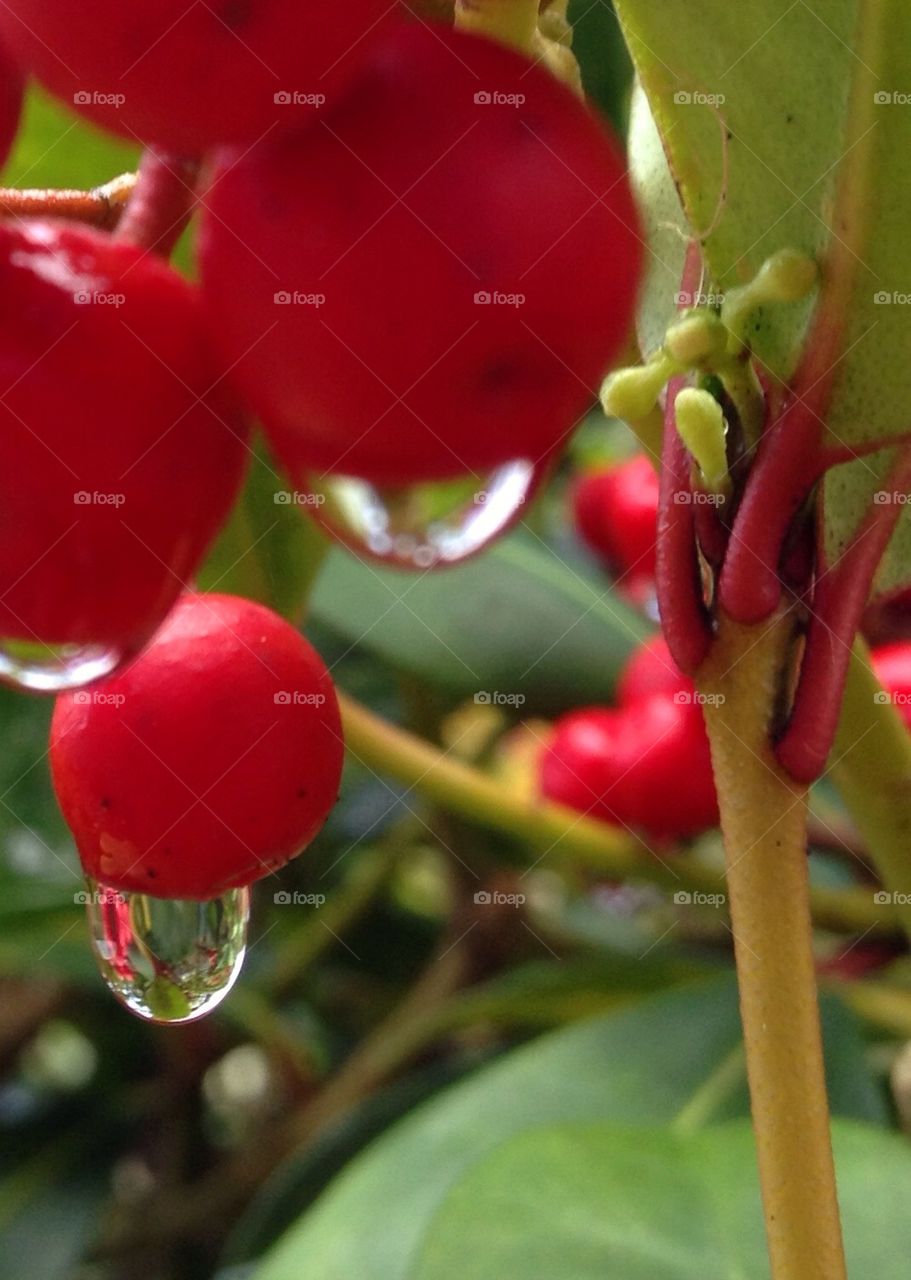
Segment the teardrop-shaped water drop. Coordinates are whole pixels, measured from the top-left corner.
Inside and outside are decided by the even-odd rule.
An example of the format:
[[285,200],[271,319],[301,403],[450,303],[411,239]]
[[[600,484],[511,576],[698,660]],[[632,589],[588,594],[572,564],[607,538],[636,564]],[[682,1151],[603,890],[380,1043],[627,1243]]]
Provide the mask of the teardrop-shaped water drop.
[[108,675],[120,665],[125,656],[118,648],[101,645],[47,644],[37,640],[26,640],[18,638],[0,638],[0,680],[19,688],[33,691],[54,693],[83,686]]
[[159,1023],[184,1023],[196,1020],[211,1012],[227,995],[239,974],[245,954],[251,895],[248,888],[231,890],[211,901],[200,902],[161,898],[111,889],[89,879],[85,895],[93,950],[103,978],[117,999],[140,1018]]
[[479,552],[513,523],[538,488],[548,468],[519,459],[500,466],[481,482],[475,477],[396,488],[380,488],[362,479],[332,474],[311,478],[310,502],[320,523],[335,537],[356,551],[395,567],[414,570],[456,564]]

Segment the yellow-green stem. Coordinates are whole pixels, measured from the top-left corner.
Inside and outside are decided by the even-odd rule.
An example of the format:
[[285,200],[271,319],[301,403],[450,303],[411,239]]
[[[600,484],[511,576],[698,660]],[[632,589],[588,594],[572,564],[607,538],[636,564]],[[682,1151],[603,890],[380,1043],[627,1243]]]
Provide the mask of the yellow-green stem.
[[[493,778],[457,760],[428,743],[387,722],[342,693],[339,697],[347,748],[354,758],[381,774],[391,777],[450,812],[513,836],[554,859],[581,864],[613,879],[638,878],[670,887],[717,893],[725,892],[725,877],[691,856],[675,855],[673,859],[659,860],[626,832],[557,805],[526,800]],[[812,894],[814,917],[821,925],[843,932],[888,932],[896,926],[889,908],[876,907],[869,892],[815,888]]]
[[[871,668],[869,650],[859,637],[853,648],[833,755],[833,778],[864,841],[890,901],[889,905],[907,933],[911,939],[911,737],[895,706],[891,705]],[[871,893],[873,902],[882,902],[882,896]]]
[[538,20],[538,0],[456,0],[454,18],[455,27],[493,39],[527,53],[531,52],[534,44]]
[[751,1097],[772,1278],[776,1280],[843,1280],[846,1275],[834,1175],[813,954],[806,853],[806,793],[779,770],[768,742],[772,711],[791,639],[792,620],[783,612],[756,629],[724,620],[698,683],[709,699],[706,709],[726,850],[730,904]]

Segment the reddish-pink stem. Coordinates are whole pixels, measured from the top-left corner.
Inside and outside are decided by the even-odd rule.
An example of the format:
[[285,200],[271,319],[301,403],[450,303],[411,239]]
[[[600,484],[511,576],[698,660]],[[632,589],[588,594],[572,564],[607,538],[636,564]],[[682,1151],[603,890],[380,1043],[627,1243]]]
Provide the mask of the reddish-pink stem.
[[684,380],[677,377],[668,384],[660,486],[657,545],[656,590],[662,626],[671,654],[681,670],[692,675],[707,655],[712,633],[704,599],[696,539],[696,526],[691,479],[691,460],[676,427],[674,402]]
[[[869,597],[871,582],[903,508],[899,499],[870,507],[860,528],[836,566],[820,574],[813,594],[812,611],[796,694],[788,725],[775,749],[782,767],[798,782],[811,783],[823,770],[834,739],[851,647]],[[911,445],[902,449],[884,487],[898,496],[911,492]]]
[[200,169],[200,158],[179,156],[150,149],[143,156],[134,191],[114,233],[117,239],[126,241],[164,257],[169,256],[188,222],[196,203],[196,186]]

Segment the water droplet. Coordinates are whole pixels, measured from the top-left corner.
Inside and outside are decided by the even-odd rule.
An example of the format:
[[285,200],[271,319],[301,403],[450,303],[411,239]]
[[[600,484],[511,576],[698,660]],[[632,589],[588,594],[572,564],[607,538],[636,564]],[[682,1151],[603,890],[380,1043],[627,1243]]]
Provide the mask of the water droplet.
[[46,644],[38,640],[0,639],[0,680],[26,690],[54,693],[83,686],[109,674],[119,666],[125,656],[120,650],[102,645]]
[[159,1023],[185,1023],[199,1019],[213,1010],[227,995],[240,972],[245,952],[251,897],[249,888],[232,890],[211,901],[197,902],[162,898],[108,888],[90,879],[85,896],[93,951],[105,982],[119,1001],[140,1018]]
[[513,523],[538,488],[547,470],[527,460],[516,460],[497,468],[482,482],[471,476],[448,482],[421,484],[399,488],[380,488],[358,478],[331,474],[311,479],[311,498],[318,520],[335,538],[356,550],[397,568],[420,569],[456,564],[482,550]]

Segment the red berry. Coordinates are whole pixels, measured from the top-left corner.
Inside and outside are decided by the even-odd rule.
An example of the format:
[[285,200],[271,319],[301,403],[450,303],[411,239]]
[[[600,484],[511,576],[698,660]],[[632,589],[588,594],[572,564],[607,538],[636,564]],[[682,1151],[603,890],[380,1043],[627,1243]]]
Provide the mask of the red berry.
[[873,668],[880,682],[891,697],[893,704],[911,730],[911,642],[895,642],[875,648],[871,654]]
[[622,575],[654,577],[655,569],[659,482],[654,467],[644,455],[637,455],[627,462],[582,476],[577,482],[573,495],[574,516],[579,534],[592,551],[614,571]]
[[319,656],[292,626],[261,605],[224,595],[186,595],[149,646],[125,671],[88,691],[69,693],[58,698],[51,729],[51,768],[59,804],[74,835],[86,873],[108,887],[168,898],[205,900],[250,883],[286,863],[315,837],[337,797],[343,754],[339,712],[332,682]]
[[209,350],[196,291],[165,264],[105,235],[69,225],[21,221],[0,225],[0,294],[5,302],[0,327],[0,509],[4,526],[0,545],[0,637],[30,643],[110,646],[133,653],[148,639],[198,565],[230,507],[248,454],[235,408],[218,386],[218,371]]
[[600,819],[640,830],[657,839],[687,838],[717,824],[718,811],[707,738],[699,706],[689,701],[679,701],[665,695],[655,695],[618,710],[591,708],[572,712],[557,722],[553,739],[543,754],[540,771],[541,792],[551,799]]
[[22,77],[5,48],[0,44],[0,165],[5,163],[18,129],[22,99]]
[[85,117],[117,133],[184,151],[196,151],[224,142],[254,141],[273,128],[316,116],[320,97],[330,100],[358,64],[366,40],[388,21],[394,9],[386,0],[345,0],[344,5],[305,0],[217,0],[189,3],[184,0],[98,0],[9,0],[0,7],[0,30],[22,62],[54,94]]
[[620,676],[616,691],[618,704],[623,707],[631,706],[656,694],[663,694],[672,698],[679,693],[691,695],[695,692],[693,682],[679,670],[671,655],[663,635],[658,633],[640,645],[628,661]]
[[602,375],[629,326],[641,257],[637,219],[619,150],[598,121],[552,74],[505,47],[459,32],[415,22],[375,46],[362,74],[314,128],[268,139],[248,153],[226,158],[211,191],[201,237],[202,274],[213,325],[250,401],[260,414],[284,465],[297,480],[309,470],[346,473],[391,486],[488,470],[517,457],[543,458],[555,449],[593,399]]

